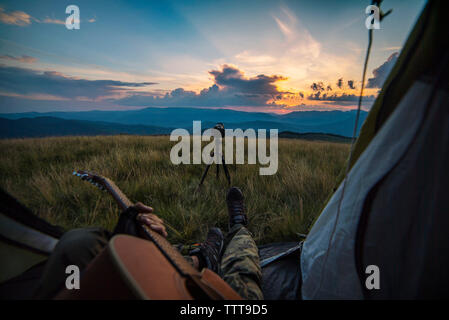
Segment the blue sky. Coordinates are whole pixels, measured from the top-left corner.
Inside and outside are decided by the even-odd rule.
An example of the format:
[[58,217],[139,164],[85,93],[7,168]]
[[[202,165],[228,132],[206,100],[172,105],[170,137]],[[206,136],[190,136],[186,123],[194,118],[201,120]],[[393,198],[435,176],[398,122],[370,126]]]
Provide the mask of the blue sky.
[[[367,39],[364,10],[370,1],[243,1],[32,1],[0,1],[0,112],[109,109],[182,106],[208,108],[230,108],[248,111],[279,112],[316,109],[321,110],[354,108],[356,103]],[[394,12],[381,23],[381,30],[374,31],[374,45],[369,67],[372,86],[366,90],[365,108],[369,108],[384,78],[393,65],[408,34],[426,1],[385,1],[382,5],[384,10],[392,8]],[[65,9],[68,4],[76,4],[80,9],[81,26],[79,30],[66,30],[64,23],[66,18]]]

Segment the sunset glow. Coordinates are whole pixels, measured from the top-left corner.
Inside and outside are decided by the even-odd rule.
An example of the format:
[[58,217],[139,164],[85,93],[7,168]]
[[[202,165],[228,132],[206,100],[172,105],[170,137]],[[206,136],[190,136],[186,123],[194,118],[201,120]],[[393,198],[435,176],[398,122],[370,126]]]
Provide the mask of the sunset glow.
[[[0,5],[0,98],[1,112],[81,110],[115,110],[151,107],[178,107],[221,108],[248,111],[283,113],[305,110],[345,110],[356,108],[361,85],[361,75],[367,40],[367,31],[364,25],[366,2],[355,1],[322,3],[295,1],[200,2],[164,1],[133,1],[112,6],[106,1],[78,1],[81,17],[79,30],[66,30],[64,23],[66,17],[64,4],[49,2],[3,1]],[[369,65],[363,108],[368,111],[395,61],[404,41],[424,2],[417,0],[405,3],[398,1],[386,1],[384,5],[395,9],[394,13],[375,34],[375,41]]]

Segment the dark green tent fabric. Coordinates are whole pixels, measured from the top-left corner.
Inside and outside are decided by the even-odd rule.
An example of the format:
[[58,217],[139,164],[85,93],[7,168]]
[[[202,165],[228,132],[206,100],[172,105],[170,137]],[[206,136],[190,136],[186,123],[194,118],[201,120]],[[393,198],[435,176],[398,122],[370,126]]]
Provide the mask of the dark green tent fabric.
[[[440,1],[429,1],[408,38],[394,67],[385,82],[381,91],[371,109],[362,127],[358,138],[354,147],[354,152],[350,166],[352,167],[373,138],[394,110],[407,91],[415,81],[417,79],[433,70],[437,70],[438,66],[436,64],[440,62],[443,55],[447,53],[447,49],[449,45],[449,28],[447,14],[449,9],[449,5],[447,1]],[[394,18],[393,15],[388,18]]]
[[36,216],[28,209],[7,193],[0,189],[0,284],[14,277],[19,275],[26,270],[46,260],[49,255],[58,241],[63,232],[62,228],[54,226]]

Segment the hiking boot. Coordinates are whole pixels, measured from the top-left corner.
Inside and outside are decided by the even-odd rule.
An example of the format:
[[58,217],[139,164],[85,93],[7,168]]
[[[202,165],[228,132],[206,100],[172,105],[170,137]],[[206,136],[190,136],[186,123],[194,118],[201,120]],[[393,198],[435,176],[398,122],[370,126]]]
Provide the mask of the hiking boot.
[[228,209],[229,219],[229,226],[230,230],[235,224],[241,224],[247,227],[248,221],[247,217],[245,213],[244,202],[244,197],[242,191],[236,187],[232,187],[228,192],[226,199]]
[[199,247],[191,251],[189,255],[196,255],[199,260],[199,269],[206,268],[218,273],[219,269],[219,265],[224,244],[224,236],[219,228],[211,228],[208,233],[205,242],[201,243]]

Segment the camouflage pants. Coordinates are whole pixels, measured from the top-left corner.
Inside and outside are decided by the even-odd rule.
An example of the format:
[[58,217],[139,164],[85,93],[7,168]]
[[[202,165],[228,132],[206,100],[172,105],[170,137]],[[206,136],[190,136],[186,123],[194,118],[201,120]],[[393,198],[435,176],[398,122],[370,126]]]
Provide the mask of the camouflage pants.
[[263,299],[261,287],[262,273],[259,261],[258,249],[249,231],[241,225],[238,224],[233,226],[226,237],[225,245],[225,249],[222,257],[220,269],[220,276],[244,299],[254,300]]
[[[261,287],[262,274],[259,259],[258,249],[249,231],[244,226],[237,224],[229,231],[225,239],[224,251],[222,255],[219,274],[242,298],[250,300],[256,300],[263,299]],[[184,257],[193,265],[193,260],[189,255]]]
[[[108,232],[99,228],[82,228],[68,231],[60,240],[54,251],[47,262],[35,298],[42,299],[50,299],[54,296],[62,289],[66,278],[65,269],[67,265],[74,264],[84,269],[95,256],[100,253],[108,241],[109,236]],[[220,275],[243,299],[263,299],[261,288],[261,268],[259,262],[258,249],[251,235],[247,229],[241,225],[235,225],[229,232],[225,240],[225,249],[222,257]],[[186,256],[187,260],[191,261],[190,257]]]

